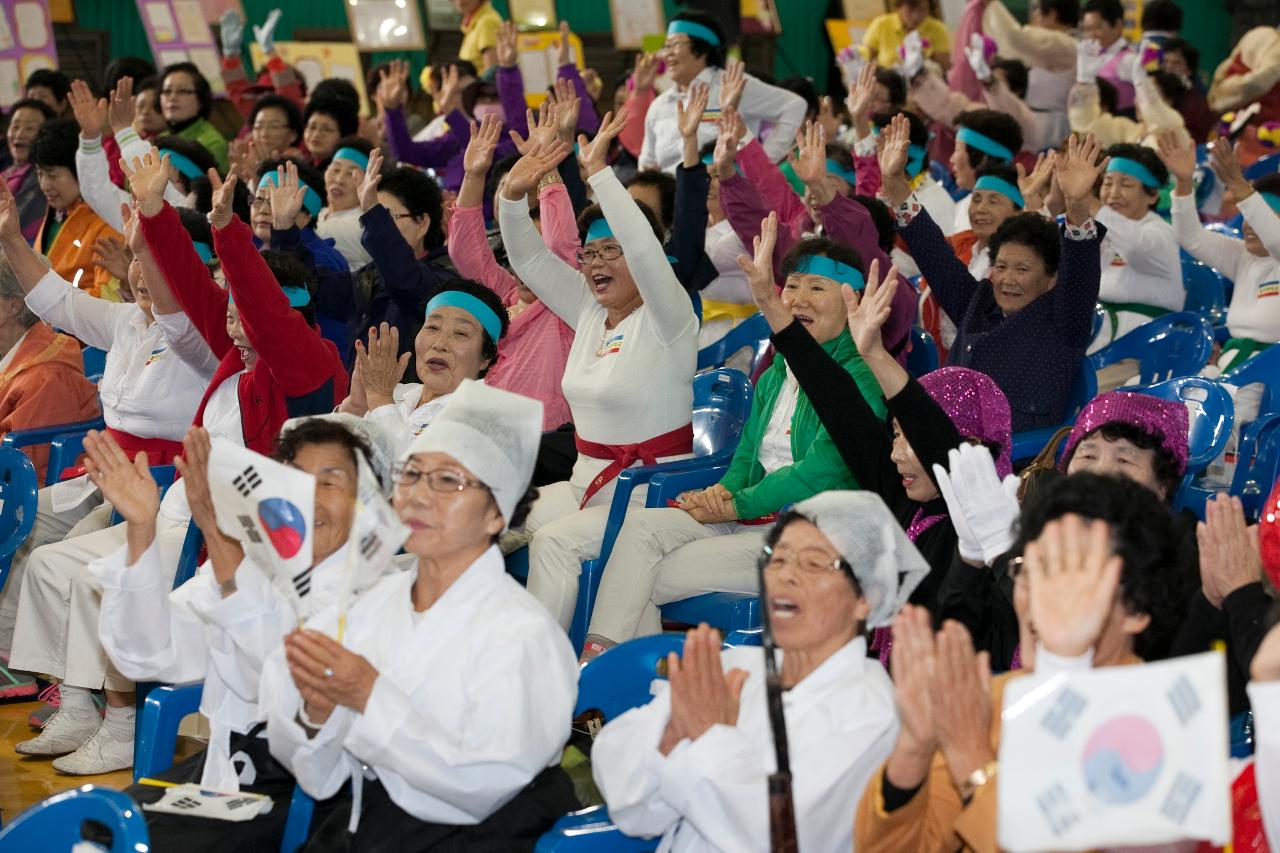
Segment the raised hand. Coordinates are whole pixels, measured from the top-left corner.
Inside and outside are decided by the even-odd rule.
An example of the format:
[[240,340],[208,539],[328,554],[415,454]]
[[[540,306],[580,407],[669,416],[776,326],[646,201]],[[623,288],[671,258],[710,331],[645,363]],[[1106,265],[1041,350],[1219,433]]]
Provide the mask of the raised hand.
[[122,287],[127,287],[128,271],[130,261],[123,239],[108,234],[100,237],[95,241],[93,249],[94,264],[106,271],[121,282]]
[[581,101],[571,80],[558,77],[554,84],[555,125],[558,138],[563,140],[572,145],[578,129],[578,123],[581,107]]
[[900,61],[900,71],[906,80],[910,81],[923,70],[924,58],[924,48],[923,41],[918,32],[913,30],[907,34],[898,50]]
[[373,409],[393,403],[393,393],[409,362],[412,353],[399,354],[399,334],[397,329],[383,322],[379,328],[370,328],[367,346],[358,339],[355,344],[356,357],[369,407]]
[[1245,178],[1234,148],[1229,139],[1220,138],[1212,144],[1210,151],[1210,166],[1215,174],[1232,194],[1237,203],[1254,191]]
[[1018,186],[1024,200],[1024,210],[1030,212],[1039,211],[1044,205],[1045,199],[1050,189],[1057,160],[1057,152],[1053,149],[1038,155],[1035,165],[1029,175],[1021,164],[1015,164],[1018,177]]
[[734,173],[734,166],[741,141],[746,131],[745,125],[736,110],[728,110],[722,113],[720,131],[713,154],[713,170],[722,180],[731,177]]
[[460,106],[461,102],[461,87],[460,77],[457,67],[453,65],[447,65],[442,69],[440,86],[437,98],[437,112],[443,115]]
[[791,323],[790,312],[782,302],[774,280],[773,257],[777,234],[778,221],[777,212],[773,211],[762,221],[760,234],[753,239],[754,257],[743,255],[737,256],[737,263],[746,275],[755,302],[774,332],[780,332]]
[[893,298],[899,285],[897,267],[890,267],[882,281],[879,274],[879,260],[873,260],[867,272],[865,288],[860,293],[847,284],[841,285],[841,290],[846,306],[848,327],[860,354],[865,358],[883,348],[881,330],[891,315]]
[[216,513],[208,481],[208,465],[211,452],[211,437],[205,428],[192,425],[183,438],[183,453],[173,461],[187,489],[186,496],[192,511],[192,518],[209,539],[217,532]]
[[518,63],[518,32],[514,21],[504,21],[499,28],[495,47],[499,66],[506,68],[514,68]]
[[122,231],[126,244],[136,257],[150,252],[143,236],[139,221],[132,208],[127,203],[121,203],[120,208],[123,226]]
[[557,42],[557,66],[561,67],[572,64],[572,57],[570,35],[570,27],[567,21],[562,20],[559,25],[559,38]]
[[245,21],[236,9],[229,9],[220,17],[220,40],[224,57],[238,57],[241,50]]
[[[270,200],[273,229],[283,231],[295,226],[305,200],[306,188],[301,185],[295,162],[289,161],[277,168],[276,183],[271,189]],[[373,155],[378,153],[375,148]]]
[[[875,96],[876,86],[876,66],[872,63],[866,63],[860,68],[856,81],[850,86],[848,96],[846,100],[846,107],[855,126],[859,128],[859,134],[863,136],[869,131],[870,112],[870,106]],[[858,125],[866,125],[865,130]]]
[[503,196],[509,200],[520,200],[537,189],[542,179],[557,167],[572,150],[571,146],[562,140],[557,139],[550,143],[531,146],[527,151],[508,173],[503,190]]
[[1238,589],[1261,580],[1264,574],[1258,540],[1258,528],[1247,525],[1240,499],[1221,493],[1205,503],[1205,521],[1197,524],[1196,530],[1200,559],[1200,571],[1204,595],[1216,608],[1221,608],[1225,598]]
[[611,112],[606,114],[594,139],[589,142],[585,134],[579,134],[578,141],[582,159],[589,177],[607,168],[607,156],[614,139],[624,130],[629,120],[625,106],[616,115]]
[[290,673],[306,704],[308,717],[317,724],[323,723],[334,706],[341,705],[363,713],[379,672],[366,658],[347,649],[330,637],[315,630],[299,629],[285,636],[285,654]]
[[1162,130],[1157,135],[1157,153],[1175,179],[1178,194],[1182,195],[1189,194],[1193,188],[1193,176],[1196,164],[1195,147],[1189,139],[1184,142],[1174,130]]
[[1107,523],[1099,520],[1086,521],[1075,515],[1067,515],[1047,523],[1037,539],[1028,543],[1023,555],[1023,571],[1028,573],[1032,622],[1041,642],[1048,651],[1063,657],[1079,657],[1094,647],[1112,610],[1122,568],[1122,559],[1112,550]]
[[738,110],[746,82],[745,64],[740,61],[731,59],[726,65],[721,76],[720,101],[721,111],[730,108]]
[[464,173],[480,176],[486,175],[491,167],[495,151],[501,136],[503,125],[502,119],[494,115],[485,115],[478,127],[475,121],[470,121],[470,140],[464,153],[463,162]]
[[929,684],[936,669],[936,645],[929,612],[925,607],[906,604],[895,617],[892,626],[892,642],[890,666],[902,726],[899,736],[898,745],[927,760],[936,748],[937,740]]
[[735,726],[738,717],[740,694],[748,676],[746,671],[739,669],[724,673],[720,658],[721,643],[718,633],[704,623],[687,632],[682,657],[672,653],[668,656],[668,673],[671,701],[671,718],[659,749],[668,752],[683,739],[696,740],[716,724]]
[[933,475],[957,530],[960,556],[972,564],[988,565],[1007,552],[1014,542],[1014,530],[1021,511],[1017,496],[1021,480],[1013,474],[1006,475],[1002,480],[997,472],[994,458],[985,446],[965,443],[948,452],[948,468],[934,464]]
[[820,104],[817,119],[828,139],[834,139],[840,131],[840,119],[835,113],[833,99],[829,96],[823,96],[820,100]]
[[975,653],[969,633],[960,623],[948,620],[936,636],[936,667],[928,685],[932,706],[945,712],[935,714],[934,720],[938,745],[946,759],[954,783],[958,785],[997,756],[992,746],[990,729],[993,710],[990,694],[990,666],[987,652]]
[[163,194],[169,182],[169,159],[167,154],[162,157],[154,145],[143,158],[134,158],[131,165],[122,158],[119,163],[126,177],[139,212],[145,216],[155,216],[163,207]]
[[641,53],[636,56],[633,68],[632,78],[637,92],[642,92],[653,88],[658,72],[660,60],[659,55],[652,53]]
[[212,208],[207,218],[214,229],[220,229],[229,224],[234,216],[233,206],[234,194],[234,188],[238,181],[237,175],[231,172],[223,182],[214,168],[210,168],[207,173],[213,187]]
[[[378,188],[380,183],[383,160],[381,149],[373,148],[369,158],[369,165],[365,171],[365,175],[358,189],[358,199],[362,212],[367,212],[379,204],[378,197]],[[293,167],[296,175],[296,168],[291,162],[290,166]]]
[[909,155],[910,137],[910,125],[905,115],[899,113],[882,129],[878,159],[882,175],[882,190],[893,206],[899,205],[911,195],[910,183],[906,175],[905,170]]
[[127,76],[121,78],[112,93],[108,107],[108,122],[114,133],[119,133],[132,125],[135,118],[135,108],[133,92],[133,79]]
[[84,439],[84,448],[87,455],[86,467],[90,481],[102,491],[104,497],[129,524],[154,524],[159,508],[160,500],[158,487],[151,475],[146,452],[139,452],[132,462],[109,433],[90,430]]
[[87,84],[82,80],[76,80],[72,82],[68,98],[83,137],[91,139],[101,136],[103,126],[107,123],[108,111],[107,99],[97,99]]
[[819,122],[811,121],[796,131],[796,139],[797,152],[790,160],[791,166],[797,177],[806,184],[814,198],[815,203],[822,205],[829,203],[834,195],[834,191],[827,185],[826,131]]
[[0,242],[5,242],[18,240],[26,242],[22,235],[20,219],[15,198],[9,189],[6,181],[0,181]]
[[533,147],[551,142],[558,138],[558,131],[556,118],[557,112],[557,104],[549,98],[541,104],[536,118],[532,110],[527,110],[527,122],[529,129],[529,139],[522,138],[516,130],[509,130],[509,136],[515,144],[518,152],[523,155]]
[[1069,209],[1086,201],[1090,196],[1099,176],[1103,173],[1110,158],[1100,158],[1103,149],[1091,133],[1083,140],[1073,133],[1067,143],[1066,151],[1059,160],[1056,172],[1056,180]]
[[397,59],[390,62],[388,68],[380,72],[378,87],[378,96],[385,109],[402,109],[407,102],[410,92],[409,78],[410,74],[409,65],[407,61]]
[[709,87],[704,84],[698,83],[690,86],[687,102],[676,100],[677,114],[677,124],[682,137],[687,140],[691,138],[696,139],[701,122],[709,100]]
[[270,56],[275,52],[274,33],[282,14],[281,9],[277,8],[271,10],[262,26],[255,25],[253,29],[255,40],[264,55]]
[[978,80],[985,83],[991,80],[992,72],[985,55],[985,39],[981,33],[972,33],[969,44],[963,48],[966,59]]
[[1099,41],[1092,39],[1082,39],[1077,44],[1077,82],[1089,85],[1095,84],[1099,72],[1107,60],[1103,54],[1103,50]]

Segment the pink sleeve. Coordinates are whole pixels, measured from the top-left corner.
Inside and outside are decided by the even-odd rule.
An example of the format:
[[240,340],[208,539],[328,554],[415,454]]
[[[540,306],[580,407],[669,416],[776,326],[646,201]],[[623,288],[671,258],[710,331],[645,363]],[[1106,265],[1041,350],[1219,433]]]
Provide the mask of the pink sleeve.
[[971,35],[975,33],[982,33],[982,20],[985,4],[982,0],[969,0],[956,30],[953,34],[952,62],[947,77],[951,89],[975,101],[981,100],[983,88],[971,67],[964,52],[970,41]]
[[449,256],[458,272],[462,277],[478,281],[495,292],[505,302],[516,287],[516,278],[498,264],[489,245],[485,227],[482,207],[458,207],[453,208],[448,243]]
[[927,118],[949,128],[954,126],[955,118],[962,112],[980,106],[960,92],[952,91],[942,79],[930,72],[919,76],[911,88],[911,97]]
[[808,214],[803,202],[765,151],[757,138],[753,138],[738,152],[737,161],[741,167],[743,175],[756,186],[770,209],[777,210],[781,222],[794,226],[798,219],[808,222]]
[[578,268],[577,251],[581,247],[578,228],[571,201],[563,184],[558,182],[544,187],[539,193],[539,206],[543,241],[550,251],[574,269]]
[[645,126],[645,117],[656,96],[655,91],[650,88],[643,92],[632,91],[628,96],[625,107],[628,114],[628,120],[626,128],[619,134],[619,140],[623,147],[634,157],[639,157],[644,142]]
[[[760,236],[760,224],[771,210],[755,185],[743,175],[735,174],[720,181],[721,203],[726,218],[744,246],[752,246],[756,237]],[[774,275],[777,280],[782,259],[796,242],[796,238],[791,228],[779,228],[773,256]]]
[[855,194],[877,197],[882,184],[881,174],[877,156],[873,154],[860,156],[855,154],[854,159],[856,178]]
[[1025,102],[1014,94],[1004,84],[998,83],[988,89],[984,89],[985,102],[992,109],[1012,115],[1017,120],[1023,135],[1023,151],[1038,152],[1043,146],[1039,126],[1034,113]]

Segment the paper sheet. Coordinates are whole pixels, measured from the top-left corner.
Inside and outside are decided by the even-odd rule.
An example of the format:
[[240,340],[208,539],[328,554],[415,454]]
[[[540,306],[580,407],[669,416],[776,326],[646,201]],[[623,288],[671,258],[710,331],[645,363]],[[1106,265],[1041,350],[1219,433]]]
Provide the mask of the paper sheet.
[[145,3],[146,21],[157,42],[162,43],[174,42],[177,38],[177,25],[175,21],[169,4],[160,2]]
[[182,41],[191,44],[212,44],[211,31],[205,19],[203,9],[198,0],[173,0],[173,11],[177,18],[177,22]]
[[46,16],[46,10],[42,4],[34,2],[24,2],[14,5],[14,13],[18,35],[18,40],[22,47],[28,50],[43,50],[49,45],[49,23]]

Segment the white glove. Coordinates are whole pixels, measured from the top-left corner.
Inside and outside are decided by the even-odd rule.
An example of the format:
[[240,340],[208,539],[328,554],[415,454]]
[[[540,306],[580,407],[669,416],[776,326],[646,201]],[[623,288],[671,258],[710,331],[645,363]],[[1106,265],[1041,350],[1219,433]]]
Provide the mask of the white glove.
[[244,29],[244,20],[235,9],[228,9],[222,16],[220,20],[220,37],[223,56],[236,56],[240,53]]
[[988,449],[981,445],[965,444],[949,452],[950,473],[937,464],[933,468],[936,481],[947,505],[950,517],[959,537],[960,555],[967,560],[980,560],[988,565],[1010,549],[1014,541],[1014,527],[1020,513],[1017,495],[1020,484],[1019,478],[1011,474],[1001,480],[996,472],[994,459]]
[[1097,76],[1105,62],[1100,42],[1092,39],[1083,39],[1077,43],[1077,83],[1092,84],[1096,83]]
[[283,13],[277,7],[270,12],[262,26],[253,26],[255,40],[265,55],[271,54],[274,49],[274,31]]
[[992,73],[985,57],[985,40],[981,33],[973,33],[970,40],[970,44],[964,48],[964,53],[971,68],[980,82],[986,83],[991,79]]
[[900,71],[908,82],[914,78],[922,69],[924,60],[922,39],[918,32],[913,30],[905,36],[903,43],[899,50],[901,60]]
[[1129,50],[1122,56],[1117,64],[1116,70],[1117,78],[1124,82],[1133,83],[1145,73],[1142,64],[1142,50],[1146,48],[1148,43],[1144,41],[1142,46],[1137,51]]

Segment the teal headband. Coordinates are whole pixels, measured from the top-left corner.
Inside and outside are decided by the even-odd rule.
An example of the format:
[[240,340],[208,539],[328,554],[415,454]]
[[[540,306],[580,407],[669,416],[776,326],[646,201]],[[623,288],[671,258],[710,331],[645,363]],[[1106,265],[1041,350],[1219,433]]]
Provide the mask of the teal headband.
[[684,20],[674,20],[668,25],[667,36],[682,34],[705,41],[714,46],[721,46],[721,39],[710,28],[692,21]]
[[356,149],[348,147],[344,147],[337,150],[332,157],[333,160],[343,159],[353,163],[359,167],[362,171],[367,171],[369,163],[369,157]]
[[203,262],[207,264],[212,262],[214,256],[211,246],[207,243],[199,241],[193,241],[194,247]]
[[1259,194],[1272,210],[1279,214],[1280,214],[1280,195],[1269,192],[1263,192]]
[[189,179],[198,178],[204,174],[194,162],[184,155],[171,149],[159,149],[162,156],[168,156],[171,164],[176,167],[181,174]]
[[849,184],[851,188],[856,186],[857,180],[855,171],[844,167],[835,160],[831,158],[826,158],[826,164],[827,172],[844,180]]
[[1139,162],[1128,158],[1120,157],[1112,157],[1106,169],[1107,173],[1119,173],[1128,175],[1138,180],[1145,186],[1152,189],[1157,189],[1162,185],[1148,168]]
[[497,314],[479,298],[467,292],[458,290],[446,290],[439,293],[428,302],[424,316],[429,317],[437,308],[452,307],[465,311],[478,321],[495,345],[501,337],[502,329],[501,321]]
[[[300,308],[311,304],[311,296],[307,288],[299,286],[282,286],[282,291],[286,296],[291,307],[296,308]],[[234,300],[229,290],[228,293],[228,305],[234,305]],[[196,244],[198,248],[200,244]]]
[[855,268],[827,257],[811,255],[803,256],[793,273],[800,274],[809,274],[821,276],[841,283],[850,285],[854,290],[862,290],[865,286],[865,280],[861,272]]
[[614,237],[615,235],[607,221],[603,216],[592,221],[587,230],[583,243],[589,243],[595,240],[606,238]]
[[1018,188],[1004,179],[994,175],[983,175],[975,182],[974,190],[980,190],[993,191],[1005,196],[1013,202],[1017,208],[1021,209],[1025,207],[1025,201]]
[[[913,178],[920,174],[923,170],[927,154],[927,150],[925,146],[911,143],[908,147],[908,159],[905,170],[908,177]],[[873,126],[871,131],[874,136],[879,136],[881,133],[881,128],[877,126]]]
[[987,136],[969,127],[960,127],[957,133],[957,139],[964,142],[968,146],[988,155],[1004,161],[1013,161],[1014,153],[1008,148]]
[[[320,196],[305,182],[299,181],[299,185],[305,189],[303,205],[313,216],[317,215],[323,206]],[[258,185],[258,192],[266,185],[278,186],[279,178],[277,172],[273,170],[263,174]]]

